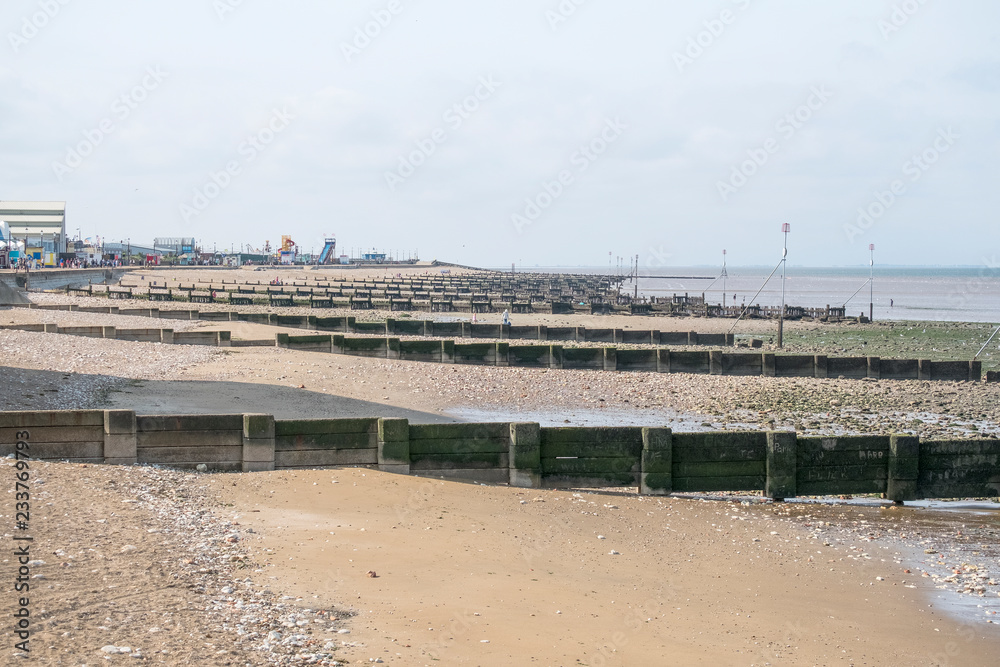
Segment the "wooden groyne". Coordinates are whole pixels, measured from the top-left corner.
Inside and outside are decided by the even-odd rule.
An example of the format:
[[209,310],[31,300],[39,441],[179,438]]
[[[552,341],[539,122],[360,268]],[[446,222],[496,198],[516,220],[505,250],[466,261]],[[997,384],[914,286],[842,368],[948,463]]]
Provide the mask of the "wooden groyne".
[[192,415],[139,415],[129,410],[72,410],[66,411],[0,412],[0,455],[101,464],[137,464],[247,472],[342,466],[367,466],[388,472],[502,483],[525,488],[587,488],[630,487],[650,496],[678,492],[760,492],[775,501],[800,496],[879,494],[898,502],[925,498],[1000,497],[1000,439],[926,440],[904,435],[872,436],[803,437],[794,432],[722,431],[679,433],[667,428],[625,427],[542,427],[536,423],[513,422],[418,425],[403,419],[368,418],[279,420],[268,414]]

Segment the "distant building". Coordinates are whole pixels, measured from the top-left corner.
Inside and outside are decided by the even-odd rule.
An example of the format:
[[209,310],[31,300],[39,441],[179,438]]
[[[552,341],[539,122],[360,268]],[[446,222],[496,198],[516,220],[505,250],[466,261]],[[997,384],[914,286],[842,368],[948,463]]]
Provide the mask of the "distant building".
[[46,202],[0,201],[0,219],[7,223],[13,240],[24,242],[26,255],[47,265],[54,265],[58,260],[60,254],[67,252],[67,245],[65,221],[66,202]]
[[105,255],[112,256],[120,258],[139,254],[144,255],[164,254],[160,249],[129,242],[115,242],[105,241],[103,245],[103,250]]
[[195,253],[196,247],[196,238],[170,237],[172,238],[155,238],[153,244],[156,249],[164,254],[171,254],[179,256],[183,254]]

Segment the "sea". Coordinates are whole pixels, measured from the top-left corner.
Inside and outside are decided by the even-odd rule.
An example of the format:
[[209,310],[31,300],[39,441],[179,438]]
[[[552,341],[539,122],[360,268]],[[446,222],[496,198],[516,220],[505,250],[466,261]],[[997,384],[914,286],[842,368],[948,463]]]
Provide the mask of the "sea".
[[[869,266],[822,268],[789,266],[785,267],[785,303],[794,306],[809,307],[846,306],[848,316],[868,315],[871,302],[875,320],[942,321],[1000,323],[1000,266],[964,267],[876,267],[870,272]],[[709,303],[724,304],[775,306],[781,305],[781,267],[768,278],[775,266],[726,267],[726,276],[722,277],[722,267],[647,267],[640,265],[638,272],[638,295],[650,297],[668,297],[672,295],[704,295]],[[517,272],[578,273],[619,275],[619,270],[606,267],[526,267],[517,267]],[[635,294],[635,279],[630,276],[621,289]],[[626,267],[620,273],[629,276],[633,273]]]

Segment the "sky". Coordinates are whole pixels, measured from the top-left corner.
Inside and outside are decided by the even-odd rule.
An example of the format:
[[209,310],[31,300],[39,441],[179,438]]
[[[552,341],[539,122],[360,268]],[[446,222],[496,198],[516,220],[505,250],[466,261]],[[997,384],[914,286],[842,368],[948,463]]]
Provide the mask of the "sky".
[[781,259],[783,223],[789,223],[788,263],[803,266],[867,266],[872,243],[877,264],[995,266],[999,252],[997,163],[1000,152],[1000,4],[992,0],[716,0],[712,2],[575,0],[385,0],[349,2],[234,0],[117,1],[5,0],[0,11],[0,200],[66,200],[68,234],[148,244],[155,237],[195,236],[205,249],[273,245],[287,234],[306,252],[320,251],[324,237],[336,236],[341,251],[364,249],[479,266],[601,266],[637,254],[642,268],[721,264],[724,249],[729,265],[768,265]]

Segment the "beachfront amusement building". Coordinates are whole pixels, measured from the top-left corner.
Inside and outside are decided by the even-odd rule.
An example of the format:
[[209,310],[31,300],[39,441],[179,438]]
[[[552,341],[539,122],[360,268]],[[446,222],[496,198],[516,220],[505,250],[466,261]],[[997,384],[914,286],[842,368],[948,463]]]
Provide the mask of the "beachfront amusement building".
[[26,256],[48,266],[53,266],[58,262],[60,254],[67,252],[67,244],[65,222],[66,202],[46,202],[0,201],[0,220],[7,223],[12,240],[24,243]]

